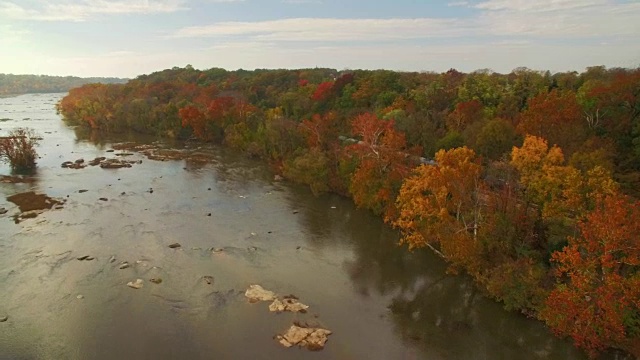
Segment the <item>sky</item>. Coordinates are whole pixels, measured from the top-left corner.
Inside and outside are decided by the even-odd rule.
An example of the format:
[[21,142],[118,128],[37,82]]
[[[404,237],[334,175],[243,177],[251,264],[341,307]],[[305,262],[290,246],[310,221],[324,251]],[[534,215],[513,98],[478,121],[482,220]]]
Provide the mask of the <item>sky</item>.
[[451,68],[467,72],[485,68],[505,74],[518,67],[553,71],[583,71],[587,66],[640,67],[640,0],[483,0],[467,1],[387,0],[0,0],[0,73],[130,77],[188,64],[199,69],[219,67],[227,69],[286,68],[385,69],[405,71],[445,71]]

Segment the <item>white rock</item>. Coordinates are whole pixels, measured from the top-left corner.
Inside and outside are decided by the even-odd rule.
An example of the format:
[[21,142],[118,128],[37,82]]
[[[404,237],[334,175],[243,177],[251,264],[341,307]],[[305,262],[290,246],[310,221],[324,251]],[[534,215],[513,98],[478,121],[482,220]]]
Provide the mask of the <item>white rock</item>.
[[127,287],[128,286],[135,289],[139,289],[143,287],[143,280],[141,279],[137,279],[137,280],[130,282],[127,283]]
[[248,298],[250,302],[267,301],[273,301],[276,297],[274,292],[266,290],[259,285],[250,285],[248,289],[246,290],[245,295]]

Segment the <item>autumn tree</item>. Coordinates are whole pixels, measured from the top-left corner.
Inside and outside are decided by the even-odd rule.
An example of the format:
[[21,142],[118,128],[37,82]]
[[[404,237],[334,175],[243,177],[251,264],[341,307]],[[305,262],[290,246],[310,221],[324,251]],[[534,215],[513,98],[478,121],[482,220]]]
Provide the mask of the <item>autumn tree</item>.
[[483,107],[481,102],[476,99],[458,103],[453,112],[450,113],[447,118],[447,128],[450,130],[461,132],[468,126],[474,122],[482,119],[483,115]]
[[404,182],[396,201],[398,212],[398,219],[386,219],[402,232],[401,244],[407,244],[410,249],[428,246],[438,252],[458,266],[462,265],[470,270],[474,268],[473,262],[477,260],[479,249],[478,235],[483,225],[481,167],[478,163],[473,150],[463,147],[446,151],[441,149],[435,156],[436,165],[420,165]]
[[557,334],[572,337],[578,347],[584,348],[592,358],[600,351],[611,345],[624,346],[630,338],[637,338],[640,333],[640,236],[640,203],[621,196],[608,196],[579,224],[580,234],[569,238],[569,244],[561,251],[554,253],[553,260],[557,265],[556,272],[560,281],[547,299],[546,306],[540,315]]
[[35,147],[37,146],[39,138],[33,130],[31,129],[18,128],[9,132],[8,136],[4,137],[0,137],[0,160],[5,161],[9,163],[13,171],[18,172],[27,172],[33,170],[36,166],[37,153]]
[[511,156],[511,163],[518,171],[520,175],[520,182],[529,200],[540,206],[541,213],[544,218],[559,217],[577,218],[592,207],[596,199],[613,193],[617,190],[617,186],[605,169],[599,166],[582,173],[574,167],[566,165],[562,150],[556,146],[549,148],[545,139],[533,136],[526,136],[522,147],[514,147]]
[[554,90],[548,93],[542,93],[530,99],[528,103],[528,108],[522,113],[518,130],[525,134],[532,135],[543,138],[551,145],[556,145],[561,148],[570,155],[577,150],[580,145],[584,140],[585,134],[585,125],[582,119],[582,111],[573,92]]
[[393,202],[402,180],[409,172],[412,164],[410,153],[415,151],[406,148],[406,142],[404,134],[394,130],[394,120],[384,120],[371,113],[367,113],[357,116],[352,122],[352,135],[361,140],[357,143],[346,147],[347,156],[352,156],[357,159],[358,165],[353,174],[351,180],[350,191],[356,204],[372,210],[377,213],[385,213],[389,215],[393,212]]

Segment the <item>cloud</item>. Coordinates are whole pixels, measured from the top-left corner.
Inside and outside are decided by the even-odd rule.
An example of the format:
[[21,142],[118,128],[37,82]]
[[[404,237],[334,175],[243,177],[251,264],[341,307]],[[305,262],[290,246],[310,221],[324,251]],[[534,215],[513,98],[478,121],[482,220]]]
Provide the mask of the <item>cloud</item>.
[[181,10],[185,10],[185,0],[84,0],[68,1],[55,3],[52,1],[41,0],[34,2],[27,2],[26,6],[18,4],[12,1],[0,1],[0,15],[10,19],[40,21],[84,21],[99,15],[133,14],[168,13]]
[[542,39],[590,39],[594,37],[636,37],[640,32],[640,2],[618,2],[610,0],[542,0],[533,2],[528,0],[488,0],[477,3],[457,2],[448,4],[452,6],[462,6],[477,10],[476,14],[466,18],[405,18],[379,19],[337,18],[298,18],[248,22],[235,21],[214,23],[210,25],[185,27],[177,30],[169,37],[182,38],[209,37],[213,38],[234,37],[243,37],[251,41],[307,41],[342,42],[369,41],[373,42],[441,38],[492,36],[503,37],[530,37]]
[[640,2],[623,3],[605,0],[542,0],[533,2],[521,0],[491,0],[475,4],[475,8],[483,10],[476,20],[480,29],[492,35],[515,35],[557,39],[629,36],[636,37],[640,32]]
[[276,41],[379,41],[454,36],[464,35],[465,23],[454,19],[419,18],[415,19],[347,19],[325,18],[294,18],[287,19],[252,22],[222,22],[211,25],[187,27],[180,29],[170,36],[176,38],[199,37],[214,37],[247,36],[255,40]]
[[526,0],[486,0],[471,6],[478,9],[489,10],[532,11],[538,12],[549,11],[567,10],[588,7],[610,5],[613,1],[601,0],[538,0],[534,1]]
[[322,1],[320,0],[281,0],[282,3],[298,5],[305,4],[322,4]]
[[469,5],[469,2],[467,1],[455,1],[447,4],[448,7],[460,7]]

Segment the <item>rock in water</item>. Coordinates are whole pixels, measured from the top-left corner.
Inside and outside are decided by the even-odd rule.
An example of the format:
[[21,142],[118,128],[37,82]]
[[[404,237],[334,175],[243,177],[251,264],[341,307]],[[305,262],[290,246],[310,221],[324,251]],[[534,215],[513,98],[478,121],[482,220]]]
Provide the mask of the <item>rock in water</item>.
[[301,347],[305,347],[310,350],[317,351],[323,349],[329,336],[332,332],[326,329],[318,328],[309,328],[292,325],[285,334],[276,337],[280,344],[286,347],[290,347],[297,345]]
[[266,290],[259,285],[250,285],[248,289],[246,290],[245,295],[249,300],[250,302],[267,301],[273,301],[276,297],[274,292]]
[[285,311],[306,313],[306,311],[309,307],[309,306],[299,302],[298,300],[292,297],[287,297],[282,300],[276,298],[273,303],[269,305],[269,310],[272,312],[281,312]]
[[143,287],[143,280],[141,279],[137,279],[134,281],[126,283],[128,284],[126,285],[134,289],[139,289]]
[[169,247],[170,248],[174,249],[177,248],[181,247],[181,244],[179,243],[172,243],[174,244],[170,244]]

